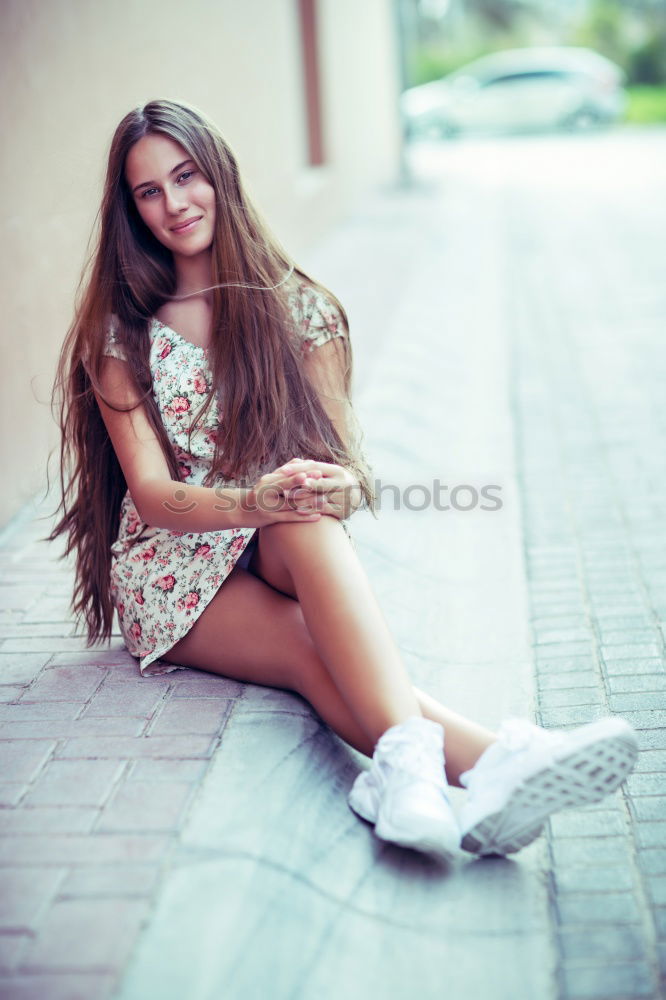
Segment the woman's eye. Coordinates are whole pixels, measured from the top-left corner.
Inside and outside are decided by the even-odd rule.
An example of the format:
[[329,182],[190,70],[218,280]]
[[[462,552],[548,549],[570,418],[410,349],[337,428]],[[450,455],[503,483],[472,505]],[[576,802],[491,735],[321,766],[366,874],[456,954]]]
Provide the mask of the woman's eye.
[[[190,178],[196,174],[196,170],[183,170],[182,174],[178,174],[176,181],[177,184],[187,184]],[[152,198],[154,194],[159,193],[159,188],[153,187],[151,188],[146,188],[146,190],[141,192],[140,198]]]

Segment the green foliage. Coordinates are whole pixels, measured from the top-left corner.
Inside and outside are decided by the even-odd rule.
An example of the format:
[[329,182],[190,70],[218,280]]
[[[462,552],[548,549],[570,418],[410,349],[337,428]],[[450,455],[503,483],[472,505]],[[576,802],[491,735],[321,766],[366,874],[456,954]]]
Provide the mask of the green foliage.
[[445,76],[488,52],[488,47],[479,47],[475,49],[450,52],[432,47],[434,48],[418,48],[412,55],[409,66],[410,86],[417,86]]
[[624,69],[629,84],[655,84],[666,83],[666,8],[647,4],[641,11],[641,4],[628,4],[619,0],[594,0],[585,17],[572,32],[571,42],[594,49],[614,61]]
[[504,33],[511,33],[523,16],[527,5],[521,0],[466,0],[466,7],[470,14],[493,31]]
[[574,30],[572,40],[574,44],[594,49],[624,67],[626,64],[628,53],[624,20],[624,12],[618,0],[595,0],[590,6],[587,14]]
[[666,86],[657,87],[649,86],[637,86],[628,89],[629,101],[625,121],[637,124],[645,124],[666,123]]
[[519,0],[465,0],[465,19],[433,21],[416,16],[418,1],[414,0],[415,32],[410,39],[408,65],[409,86],[415,86],[442,77],[481,56],[505,49],[534,44],[578,45],[593,49],[615,62],[625,71],[628,85],[654,85],[666,83],[666,1],[659,0],[591,0],[574,19],[549,18],[547,6]]
[[666,83],[666,27],[664,30],[651,36],[645,43],[637,47],[629,54],[627,70],[629,80],[637,84],[653,85]]
[[485,55],[506,49],[517,48],[530,44],[530,29],[534,16],[530,0],[464,0],[465,17],[454,19],[454,29],[446,18],[436,22],[416,17],[416,32],[407,40],[409,86],[416,86],[440,78]]

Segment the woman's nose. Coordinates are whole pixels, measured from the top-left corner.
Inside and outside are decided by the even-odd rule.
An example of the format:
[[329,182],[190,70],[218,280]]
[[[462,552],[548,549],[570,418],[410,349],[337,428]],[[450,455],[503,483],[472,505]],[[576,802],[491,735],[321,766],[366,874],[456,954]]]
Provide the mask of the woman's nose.
[[185,195],[185,193],[182,188],[172,188],[169,186],[165,186],[165,206],[167,211],[171,213],[175,213],[182,209],[187,202]]

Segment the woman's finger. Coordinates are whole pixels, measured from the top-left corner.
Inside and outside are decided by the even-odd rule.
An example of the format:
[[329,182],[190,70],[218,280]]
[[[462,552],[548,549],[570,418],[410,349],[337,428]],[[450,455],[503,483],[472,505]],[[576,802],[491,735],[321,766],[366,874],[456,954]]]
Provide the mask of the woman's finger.
[[286,510],[274,513],[271,517],[271,521],[315,521],[320,519],[322,515],[320,511],[292,510]]
[[295,471],[287,473],[283,473],[279,471],[267,474],[260,479],[255,486],[255,490],[264,489],[268,487],[285,487],[289,488],[296,484],[301,485],[306,477],[305,471]]
[[290,458],[288,462],[286,462],[278,468],[277,472],[289,472],[294,466],[299,465],[305,465],[307,459],[301,458]]
[[310,499],[290,499],[289,504],[290,509],[304,511],[314,511],[323,509],[326,505],[326,498],[322,496],[318,496]]
[[309,478],[308,477],[303,484],[304,487],[318,493],[327,493],[353,487],[344,478],[339,480],[334,477]]

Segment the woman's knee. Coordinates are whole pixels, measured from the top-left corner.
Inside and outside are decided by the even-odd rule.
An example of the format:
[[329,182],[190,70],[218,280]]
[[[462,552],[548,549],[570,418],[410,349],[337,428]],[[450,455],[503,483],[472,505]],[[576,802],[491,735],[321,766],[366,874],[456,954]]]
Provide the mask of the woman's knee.
[[304,559],[307,563],[318,550],[318,545],[334,536],[338,532],[344,536],[344,530],[337,519],[325,516],[317,522],[277,522],[259,528],[258,544],[249,565],[251,571],[280,592],[297,600],[297,593],[293,573],[297,564],[302,566]]
[[324,531],[328,532],[340,530],[344,530],[339,519],[329,515],[323,515],[316,521],[277,521],[262,527],[258,530],[277,537],[300,537],[306,535],[315,536]]
[[311,551],[320,539],[329,538],[338,534],[344,537],[344,530],[339,520],[325,514],[317,521],[289,521],[275,522],[258,529],[260,545],[263,539],[264,545],[274,546],[281,550],[290,550],[296,547]]

